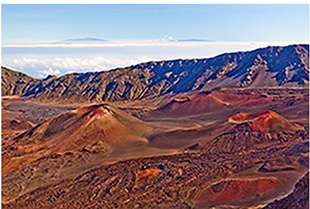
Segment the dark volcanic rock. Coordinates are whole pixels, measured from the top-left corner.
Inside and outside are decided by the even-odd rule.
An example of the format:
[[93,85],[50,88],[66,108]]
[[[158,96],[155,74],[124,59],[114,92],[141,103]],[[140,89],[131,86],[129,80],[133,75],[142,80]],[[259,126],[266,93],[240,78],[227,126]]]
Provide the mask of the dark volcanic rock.
[[295,186],[295,188],[293,192],[284,198],[280,200],[277,200],[273,202],[268,204],[264,209],[284,208],[309,209],[309,173],[306,173],[298,182]]

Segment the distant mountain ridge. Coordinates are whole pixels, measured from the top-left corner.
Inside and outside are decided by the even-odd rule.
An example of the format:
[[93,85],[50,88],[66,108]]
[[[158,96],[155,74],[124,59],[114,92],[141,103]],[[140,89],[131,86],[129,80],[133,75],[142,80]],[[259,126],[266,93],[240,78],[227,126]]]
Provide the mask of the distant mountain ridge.
[[51,43],[52,44],[67,44],[84,43],[98,43],[107,42],[107,40],[99,38],[87,37],[83,38],[74,38],[66,39],[62,41],[59,41]]
[[14,95],[33,98],[43,101],[91,102],[114,101],[136,100],[144,98],[156,97],[168,94],[175,94],[203,90],[211,90],[215,88],[226,87],[241,87],[245,88],[254,87],[261,87],[298,86],[307,87],[309,83],[309,45],[291,45],[286,47],[272,46],[258,49],[246,52],[226,53],[212,58],[201,59],[171,60],[167,61],[149,62],[123,68],[118,68],[110,71],[79,73],[68,74],[60,77],[50,76],[44,79],[35,79],[23,73],[18,72],[2,67],[2,95]]

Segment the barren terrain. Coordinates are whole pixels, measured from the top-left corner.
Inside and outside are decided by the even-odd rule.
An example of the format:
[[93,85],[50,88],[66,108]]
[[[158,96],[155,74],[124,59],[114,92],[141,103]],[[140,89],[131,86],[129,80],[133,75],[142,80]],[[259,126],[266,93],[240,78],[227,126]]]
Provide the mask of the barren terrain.
[[[146,97],[147,93],[137,99],[135,92],[126,94],[130,99],[126,99],[115,91],[101,95],[95,94],[94,99],[80,101],[65,99],[58,103],[61,98],[55,98],[49,90],[48,79],[61,82],[55,78],[50,77],[46,80],[34,80],[19,73],[6,72],[17,77],[2,82],[6,96],[2,97],[2,208],[9,208],[187,208],[294,208],[308,208],[309,132],[309,97],[308,80],[305,76],[293,77],[300,69],[309,74],[309,67],[301,54],[309,49],[304,46],[296,46],[293,51],[289,48],[266,48],[262,56],[257,56],[260,51],[256,51],[251,59],[257,67],[255,76],[236,76],[234,81],[223,81],[222,74],[231,72],[232,76],[223,76],[228,80],[244,70],[233,65],[222,67],[210,81],[215,88],[208,88],[207,81],[202,82],[204,87],[177,92],[178,85],[170,86],[173,90],[164,93],[156,88],[168,88],[157,83],[150,92],[157,92],[155,96]],[[265,62],[268,56],[299,62],[299,67],[291,66],[293,74],[288,78],[283,80],[272,77],[264,83],[264,65],[280,71],[273,76],[282,75],[282,69],[274,59],[270,59],[272,66]],[[242,64],[244,56],[252,56],[245,54],[223,55],[222,59],[234,59]],[[40,82],[47,86],[43,88],[48,94],[32,91],[31,87]],[[205,61],[210,67],[218,62],[218,58]],[[194,66],[194,62],[184,61],[187,67]],[[148,65],[159,67],[160,63],[149,63]],[[83,86],[89,89],[90,81]],[[225,86],[225,82],[235,85]]]

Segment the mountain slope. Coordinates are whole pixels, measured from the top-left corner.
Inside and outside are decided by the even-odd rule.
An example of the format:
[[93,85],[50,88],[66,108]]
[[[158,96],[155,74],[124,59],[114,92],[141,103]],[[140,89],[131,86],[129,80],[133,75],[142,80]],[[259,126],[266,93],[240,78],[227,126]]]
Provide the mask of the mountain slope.
[[84,151],[96,153],[107,153],[119,148],[128,147],[129,145],[146,144],[148,139],[144,138],[151,130],[151,128],[138,119],[118,109],[105,104],[86,106],[61,114],[34,127],[16,137],[4,150],[3,155],[5,159],[2,164],[4,173],[13,170],[40,158],[40,157],[58,153],[75,152],[79,152]]
[[14,71],[4,67],[2,67],[2,84],[1,82],[2,88],[2,95],[24,95],[28,88],[27,87],[27,86],[31,86],[31,83],[36,84],[40,83],[40,80],[36,79],[33,78],[23,73]]
[[204,59],[174,60],[167,61],[142,63],[137,65],[113,70],[106,72],[99,72],[77,73],[65,75],[58,78],[51,76],[44,79],[35,79],[20,73],[9,70],[6,68],[2,68],[2,95],[11,95],[26,96],[44,101],[49,100],[77,102],[82,101],[98,102],[107,101],[114,101],[135,100],[143,98],[156,97],[170,93],[174,94],[202,89],[209,90],[220,87],[250,87],[307,86],[309,81],[309,45],[291,45],[284,47],[269,47],[247,52],[227,53],[212,58]]
[[270,100],[267,96],[256,93],[244,94],[232,93],[216,91],[200,91],[200,92],[189,94],[183,97],[178,97],[160,107],[153,112],[153,115],[167,116],[172,117],[179,117],[192,115],[204,113],[209,112],[223,111],[227,108],[232,107],[253,106],[262,105],[270,103]]
[[229,117],[228,121],[233,124],[232,129],[222,134],[217,136],[206,149],[210,152],[217,153],[228,153],[249,152],[256,149],[262,149],[269,147],[273,145],[284,144],[288,144],[298,140],[302,141],[306,135],[306,131],[304,127],[298,124],[290,122],[289,120],[278,114],[269,110],[264,111],[240,113]]
[[294,124],[290,122],[282,116],[272,111],[268,110],[266,111],[262,111],[251,113],[239,113],[231,116],[228,120],[229,122],[238,124],[247,123],[249,124],[253,131],[267,132],[284,130],[288,132],[295,132],[301,129],[302,128],[298,124]]

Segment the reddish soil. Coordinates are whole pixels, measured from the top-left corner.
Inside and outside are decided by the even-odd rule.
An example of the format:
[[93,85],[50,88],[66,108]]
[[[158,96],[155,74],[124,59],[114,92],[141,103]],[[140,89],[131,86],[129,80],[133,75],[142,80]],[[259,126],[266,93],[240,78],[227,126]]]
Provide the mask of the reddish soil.
[[253,200],[257,198],[261,198],[268,195],[272,193],[277,189],[279,185],[279,181],[275,178],[269,178],[247,179],[238,179],[224,180],[218,183],[212,185],[202,192],[198,194],[198,195],[195,199],[199,204],[203,203],[214,204],[224,204],[245,203]]
[[149,183],[155,179],[155,178],[159,176],[160,173],[160,169],[156,168],[151,168],[141,171],[137,172],[136,177],[136,181],[138,185],[143,185]]
[[78,151],[85,150],[91,152],[98,152],[103,153],[112,151],[116,147],[128,146],[131,143],[139,142],[144,143],[148,141],[142,137],[151,129],[141,121],[126,113],[107,105],[95,105],[80,108],[60,115],[49,120],[32,128],[15,138],[7,147],[11,151],[6,153],[3,163],[3,172],[5,173],[13,170],[31,162],[43,156],[58,153],[64,153],[68,151]]
[[283,117],[276,113],[272,111],[268,110],[265,111],[263,111],[248,113],[239,113],[231,116],[228,120],[230,122],[239,124],[242,123],[249,123],[253,130],[254,131],[267,132],[271,131],[275,131],[283,129],[287,131],[292,131],[294,132],[303,128],[297,124],[293,124]]
[[213,92],[203,92],[195,93],[185,97],[181,97],[173,99],[172,101],[156,110],[154,114],[165,116],[174,117],[179,117],[198,114],[213,111],[221,111],[226,108],[235,107],[246,107],[269,104],[270,100],[269,98],[263,95],[254,92],[246,94],[231,93],[227,92],[211,91]]
[[[236,89],[230,88],[224,92],[218,91],[184,94],[177,97],[169,97],[110,104],[90,105],[74,110],[72,106],[53,106],[14,99],[9,99],[3,106],[5,113],[2,121],[13,121],[6,131],[15,132],[13,128],[22,129],[28,121],[34,125],[25,132],[2,141],[2,208],[11,208],[101,208],[248,208],[266,204],[291,192],[296,182],[309,168],[308,154],[309,150],[309,114],[308,89],[252,89],[248,88]],[[158,117],[154,117],[154,110],[160,110],[162,105],[174,100],[175,104],[184,109],[173,108],[176,114],[170,117],[170,110]],[[298,203],[303,209],[308,203],[308,198],[291,202],[291,197],[277,208],[285,208],[289,202],[292,207]],[[304,192],[308,185],[304,185],[296,197],[305,197]]]

